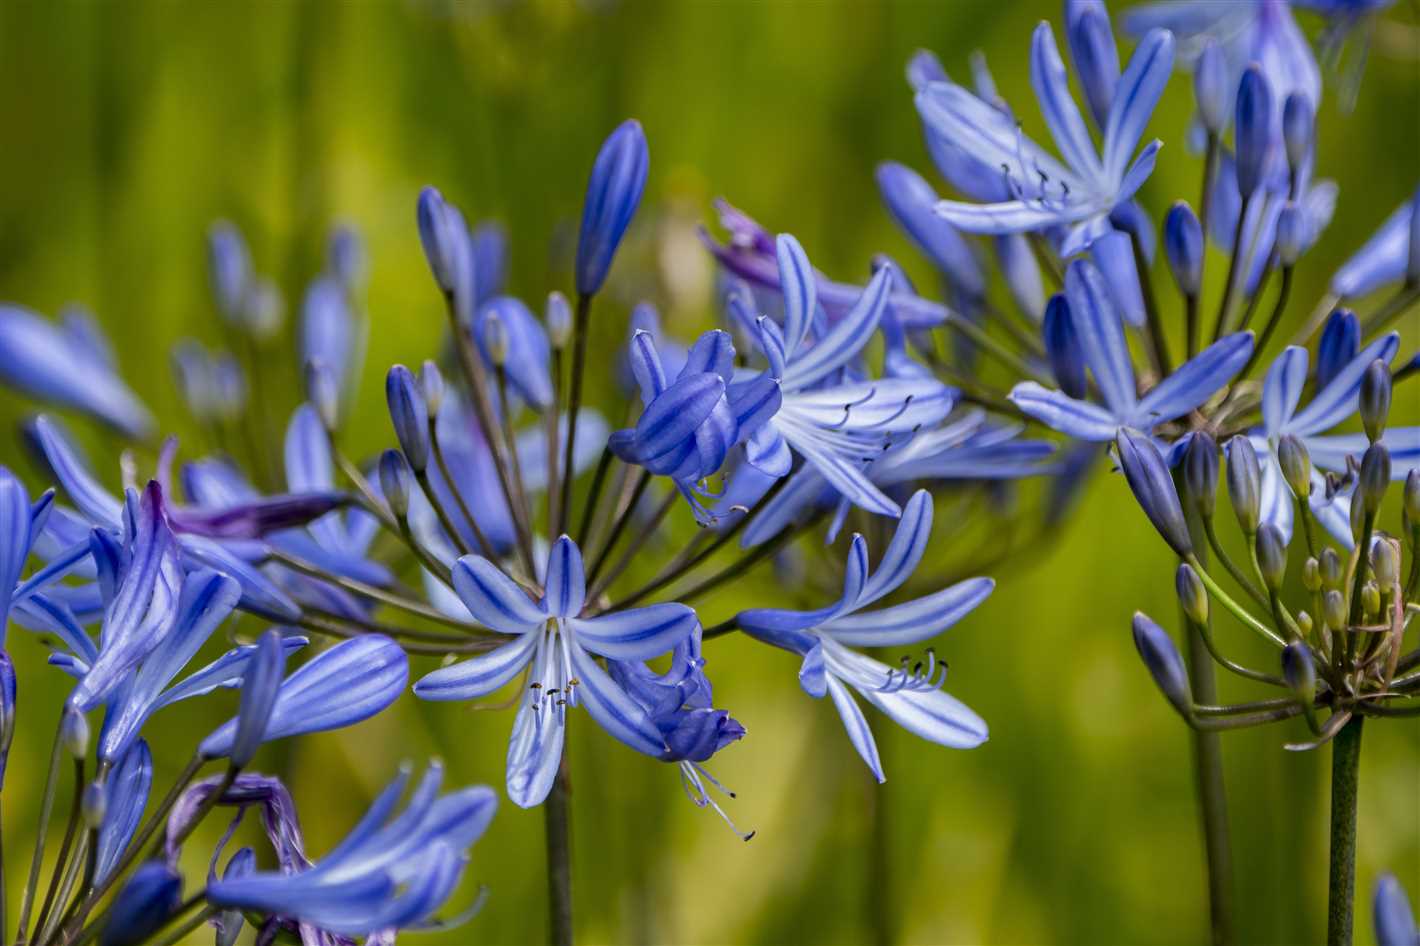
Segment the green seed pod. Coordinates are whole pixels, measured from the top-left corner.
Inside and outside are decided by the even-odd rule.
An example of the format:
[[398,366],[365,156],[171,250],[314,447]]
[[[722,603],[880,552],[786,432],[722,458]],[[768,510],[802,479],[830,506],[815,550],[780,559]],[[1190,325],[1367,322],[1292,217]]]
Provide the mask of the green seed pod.
[[1375,581],[1381,591],[1389,592],[1394,589],[1398,578],[1398,568],[1397,551],[1395,546],[1390,540],[1384,540],[1376,544],[1371,557],[1372,570]]
[[1305,611],[1299,611],[1295,618],[1299,630],[1303,638],[1309,638],[1314,630],[1314,621],[1309,613]]
[[1381,605],[1380,590],[1374,582],[1367,582],[1362,589],[1362,606],[1364,614],[1369,619],[1379,615]]

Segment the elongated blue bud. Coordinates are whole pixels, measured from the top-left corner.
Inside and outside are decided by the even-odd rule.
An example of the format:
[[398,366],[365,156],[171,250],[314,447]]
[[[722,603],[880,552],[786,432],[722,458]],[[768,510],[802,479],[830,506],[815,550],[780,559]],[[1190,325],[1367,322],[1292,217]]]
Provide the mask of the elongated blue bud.
[[1275,244],[1279,262],[1282,267],[1293,267],[1307,247],[1307,222],[1303,211],[1296,203],[1288,202],[1278,216]]
[[322,361],[312,359],[307,362],[305,368],[306,397],[314,408],[324,428],[329,432],[334,432],[339,428],[340,418],[340,407],[339,384],[329,367]]
[[250,657],[243,676],[235,736],[229,758],[232,767],[241,768],[247,765],[261,744],[282,683],[285,661],[285,652],[280,631],[271,627],[258,640],[255,651]]
[[1158,686],[1173,707],[1187,720],[1192,717],[1192,701],[1191,690],[1184,662],[1168,633],[1140,611],[1135,613],[1132,624],[1133,635],[1138,653]]
[[86,827],[92,830],[96,830],[101,826],[107,812],[108,796],[106,787],[103,783],[91,782],[85,786],[81,799],[81,815]]
[[86,756],[90,735],[89,726],[84,715],[75,709],[71,708],[65,711],[61,725],[60,740],[61,744],[72,757],[81,759]]
[[1107,18],[1102,11],[1102,7],[1085,6],[1067,22],[1067,40],[1075,71],[1096,124],[1101,130],[1107,126],[1115,89],[1120,79],[1120,67],[1117,49]]
[[1181,608],[1191,622],[1201,625],[1206,624],[1209,617],[1209,601],[1206,590],[1196,571],[1187,563],[1181,563],[1176,572],[1176,591]]
[[1315,112],[1312,104],[1308,97],[1301,93],[1294,92],[1284,101],[1282,127],[1286,152],[1291,170],[1295,174],[1301,174],[1313,146],[1315,129]]
[[1292,641],[1284,647],[1281,656],[1281,663],[1284,680],[1300,701],[1309,705],[1315,699],[1316,686],[1315,666],[1310,648],[1303,641]]
[[1271,591],[1278,591],[1284,579],[1287,565],[1286,542],[1281,532],[1276,526],[1270,523],[1261,523],[1256,536],[1255,545],[1258,561],[1258,567],[1266,587]]
[[1193,550],[1190,536],[1173,480],[1161,454],[1146,436],[1127,428],[1121,428],[1116,440],[1120,463],[1133,494],[1158,532],[1176,553],[1183,557],[1191,555]]
[[1256,533],[1260,519],[1260,467],[1255,450],[1246,436],[1234,436],[1225,446],[1227,465],[1226,478],[1230,499],[1242,531],[1250,537]]
[[1387,873],[1378,878],[1373,903],[1375,935],[1378,946],[1414,946],[1420,939],[1411,907],[1405,892],[1394,875]]
[[1382,443],[1372,443],[1362,456],[1357,493],[1366,514],[1375,515],[1379,510],[1391,477],[1391,459],[1389,449]]
[[239,324],[243,313],[243,303],[251,276],[250,258],[245,242],[236,227],[226,221],[220,221],[212,225],[208,233],[208,246],[210,277],[219,312],[231,324]]
[[1216,507],[1216,496],[1219,472],[1218,446],[1212,436],[1202,430],[1192,433],[1183,458],[1183,469],[1184,497],[1203,520],[1211,519]]
[[1234,90],[1229,86],[1227,65],[1224,53],[1220,45],[1210,37],[1206,42],[1195,65],[1194,78],[1194,93],[1200,119],[1209,133],[1215,136],[1221,135],[1228,121],[1228,113]]
[[436,361],[426,359],[422,366],[419,377],[419,384],[425,402],[427,414],[431,418],[437,417],[444,401],[446,394],[446,385]]
[[1201,286],[1204,251],[1204,239],[1199,220],[1189,205],[1183,201],[1176,201],[1166,215],[1164,226],[1164,249],[1171,273],[1182,294],[1191,297],[1198,296]]
[[567,299],[561,292],[553,291],[548,296],[545,319],[550,343],[554,350],[564,349],[570,339],[573,326],[572,313]]
[[979,299],[984,295],[986,286],[984,274],[969,244],[953,226],[935,213],[934,208],[939,199],[930,184],[914,171],[896,162],[886,162],[879,165],[875,175],[880,194],[891,215],[917,246],[947,277],[954,288],[972,298]]
[[1293,435],[1287,434],[1280,439],[1277,448],[1277,460],[1284,479],[1296,497],[1306,499],[1311,494],[1311,481],[1312,467],[1309,452],[1303,442]]
[[160,860],[146,862],[138,867],[117,894],[108,913],[107,922],[99,937],[99,946],[136,946],[146,942],[163,927],[181,901],[182,877]]
[[1315,385],[1317,391],[1324,390],[1338,374],[1356,355],[1359,350],[1360,336],[1359,318],[1350,309],[1338,308],[1331,313],[1327,320],[1318,343]]
[[1054,375],[1061,391],[1076,399],[1083,399],[1087,392],[1086,369],[1082,350],[1074,328],[1066,298],[1062,292],[1053,296],[1047,304],[1042,326],[1043,341]]
[[418,384],[407,367],[396,364],[388,371],[386,382],[386,393],[389,412],[397,438],[411,468],[416,472],[423,472],[427,467],[429,449],[427,408]]
[[1392,377],[1386,362],[1377,358],[1368,365],[1362,377],[1359,395],[1359,411],[1367,437],[1373,443],[1378,442],[1384,433],[1392,399]]
[[1313,557],[1308,557],[1304,563],[1302,582],[1304,588],[1309,592],[1316,593],[1322,589],[1322,580],[1319,561]]
[[349,295],[357,296],[364,291],[368,282],[368,261],[364,242],[358,230],[347,224],[336,228],[331,235],[328,252],[328,264],[331,273]]
[[636,120],[628,120],[618,127],[604,143],[593,165],[584,204],[576,258],[575,283],[579,295],[591,295],[600,290],[623,235],[638,207],[645,185],[649,163],[647,144],[641,125]]
[[3,787],[4,778],[8,756],[15,732],[16,714],[17,681],[12,660],[7,651],[0,650],[0,787]]
[[422,246],[432,274],[443,292],[449,294],[455,291],[460,271],[468,269],[468,235],[461,215],[447,203],[436,188],[426,186],[420,193],[417,205],[417,221]]
[[1238,88],[1234,126],[1236,170],[1238,189],[1241,196],[1248,199],[1261,185],[1272,140],[1273,118],[1273,95],[1269,83],[1259,67],[1253,64],[1244,71]]
[[382,494],[396,517],[402,519],[407,516],[413,479],[409,466],[403,454],[397,450],[389,449],[381,455],[378,466],[378,473]]

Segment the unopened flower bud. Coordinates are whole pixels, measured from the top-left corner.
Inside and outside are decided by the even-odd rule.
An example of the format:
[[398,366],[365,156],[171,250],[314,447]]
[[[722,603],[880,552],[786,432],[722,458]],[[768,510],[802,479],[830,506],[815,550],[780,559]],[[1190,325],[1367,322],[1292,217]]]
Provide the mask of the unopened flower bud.
[[148,861],[137,867],[113,900],[107,914],[106,924],[99,936],[99,946],[138,946],[151,941],[179,906],[182,892],[182,878],[162,859]]
[[1379,615],[1381,603],[1380,596],[1380,590],[1374,581],[1367,581],[1362,588],[1362,610],[1367,617]]
[[1299,439],[1289,434],[1281,437],[1277,447],[1277,460],[1285,481],[1297,498],[1305,499],[1310,495],[1312,466],[1307,448]]
[[1321,579],[1323,587],[1335,590],[1341,587],[1344,576],[1343,567],[1340,557],[1334,549],[1327,547],[1322,552],[1319,559]]
[[508,356],[509,342],[507,329],[497,311],[490,310],[484,316],[481,323],[482,336],[480,340],[490,364],[497,368],[501,367],[506,363]]
[[1260,467],[1255,450],[1246,436],[1237,436],[1228,441],[1225,448],[1227,461],[1226,478],[1230,499],[1241,528],[1245,535],[1252,536],[1257,530],[1260,520]]
[[1297,204],[1290,202],[1282,210],[1278,217],[1275,244],[1280,265],[1285,268],[1294,266],[1306,248],[1307,238],[1307,224],[1304,212]]
[[1132,627],[1134,639],[1139,654],[1157,685],[1174,708],[1187,720],[1192,717],[1192,701],[1191,690],[1184,662],[1168,633],[1144,614],[1139,612],[1134,615]]
[[576,257],[575,282],[578,295],[592,296],[601,288],[625,231],[637,209],[646,183],[649,161],[646,139],[639,121],[628,120],[616,128],[602,145],[592,168],[584,204]]
[[84,715],[75,709],[70,708],[65,711],[61,725],[60,740],[64,748],[75,758],[81,759],[86,756],[90,734],[88,723]]
[[1285,576],[1287,560],[1286,551],[1286,543],[1280,530],[1271,523],[1264,523],[1259,528],[1255,539],[1259,570],[1267,589],[1274,592],[1279,590]]
[[411,468],[416,472],[421,472],[427,468],[429,449],[428,413],[421,391],[409,369],[396,363],[388,372],[386,382],[386,391],[389,413],[398,440]]
[[1185,490],[1185,498],[1203,520],[1211,519],[1215,509],[1219,470],[1218,447],[1216,441],[1207,432],[1199,431],[1192,434],[1183,458],[1183,479]]
[[1261,185],[1272,140],[1273,116],[1273,93],[1267,80],[1260,67],[1253,63],[1243,73],[1238,87],[1234,121],[1234,137],[1236,157],[1236,175],[1239,194],[1245,199],[1251,197]]
[[1359,395],[1359,411],[1367,437],[1373,443],[1380,440],[1384,432],[1392,401],[1392,379],[1387,363],[1377,358],[1368,365],[1362,377]]
[[382,492],[386,501],[397,518],[402,519],[407,516],[412,486],[412,473],[401,451],[390,449],[382,453],[378,466],[378,473]]
[[1314,620],[1307,611],[1303,610],[1296,613],[1295,620],[1301,637],[1305,639],[1310,637],[1314,628]]
[[1281,656],[1281,661],[1283,676],[1288,686],[1302,703],[1309,704],[1315,699],[1316,679],[1312,653],[1307,645],[1300,641],[1292,641],[1284,647]]
[[1357,493],[1367,515],[1374,516],[1379,510],[1391,477],[1391,459],[1389,451],[1383,443],[1372,443],[1363,455],[1361,463]]
[[1360,338],[1360,325],[1358,317],[1350,309],[1338,308],[1333,311],[1327,320],[1318,343],[1315,371],[1315,391],[1324,390],[1346,365],[1352,361],[1359,350]]
[[1308,557],[1304,564],[1302,579],[1304,588],[1310,592],[1320,591],[1322,587],[1322,579],[1318,560],[1313,557]]
[[432,187],[424,187],[419,196],[417,206],[417,219],[420,238],[430,269],[442,291],[447,294],[453,293],[459,280],[460,269],[465,269],[468,252],[468,235],[462,217],[452,205],[447,204],[438,190]]
[[0,649],[0,786],[2,786],[9,752],[15,731],[16,711],[17,681],[12,660],[7,651]]
[[98,782],[91,782],[85,786],[81,799],[81,813],[85,826],[91,830],[97,830],[101,825],[107,811],[108,793],[105,785]]
[[1206,42],[1196,63],[1194,74],[1194,90],[1199,116],[1204,126],[1211,135],[1220,135],[1227,123],[1231,92],[1228,81],[1228,70],[1223,50],[1217,41],[1210,38]]
[[1186,557],[1192,554],[1192,542],[1171,474],[1157,448],[1145,435],[1122,427],[1115,441],[1121,465],[1135,498],[1162,537],[1179,556]]
[[1327,590],[1323,596],[1323,619],[1327,627],[1333,631],[1339,631],[1345,629],[1348,624],[1348,619],[1344,597],[1339,590]]
[[567,299],[561,292],[553,291],[548,296],[545,318],[549,340],[554,349],[559,350],[565,348],[571,336],[573,325],[572,313]]
[[235,768],[243,768],[249,763],[262,742],[282,684],[285,656],[280,630],[271,627],[262,635],[248,661],[242,681],[235,735],[229,755],[230,764]]
[[1067,20],[1067,38],[1073,62],[1086,100],[1098,127],[1106,128],[1115,90],[1119,82],[1120,68],[1117,49],[1104,8],[1097,9],[1082,4]]
[[333,432],[339,428],[339,385],[330,369],[323,361],[312,359],[305,364],[305,381],[307,398],[315,410],[327,432]]
[[431,418],[437,417],[446,394],[446,385],[441,372],[434,360],[425,360],[419,375],[419,384],[426,406],[427,415]]
[[1298,91],[1289,95],[1284,103],[1282,128],[1288,162],[1293,174],[1301,174],[1312,147],[1315,128],[1315,111],[1308,97]]
[[1166,216],[1164,224],[1164,248],[1169,267],[1181,293],[1189,297],[1197,296],[1201,288],[1204,253],[1204,237],[1199,220],[1187,202],[1179,201],[1173,204]]
[[1073,398],[1083,399],[1087,392],[1086,367],[1082,350],[1072,321],[1068,303],[1064,293],[1053,295],[1047,304],[1042,324],[1042,337],[1052,372],[1061,391]]
[[1398,562],[1396,545],[1390,540],[1384,539],[1375,545],[1371,555],[1371,561],[1373,576],[1380,590],[1386,592],[1393,590],[1398,579]]
[[269,279],[260,279],[253,282],[243,304],[243,323],[249,334],[256,339],[263,340],[271,338],[280,330],[284,322],[285,310],[284,300],[278,288]]
[[1420,468],[1415,468],[1408,473],[1403,487],[1403,511],[1412,529],[1420,526]]
[[1188,563],[1182,563],[1176,571],[1176,591],[1182,609],[1189,620],[1198,625],[1206,624],[1209,617],[1209,602],[1206,590],[1195,570]]

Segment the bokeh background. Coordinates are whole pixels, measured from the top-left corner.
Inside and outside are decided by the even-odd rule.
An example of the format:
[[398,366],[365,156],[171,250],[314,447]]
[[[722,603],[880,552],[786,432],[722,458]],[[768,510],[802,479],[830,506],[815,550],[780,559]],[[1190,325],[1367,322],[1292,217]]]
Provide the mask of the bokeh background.
[[[178,433],[190,433],[170,378],[167,350],[178,337],[220,338],[207,283],[204,232],[214,218],[236,221],[294,312],[336,221],[358,225],[370,251],[370,354],[348,447],[365,455],[392,442],[379,382],[389,362],[416,363],[437,349],[445,325],[413,225],[416,191],[431,182],[475,217],[500,220],[511,240],[510,288],[536,306],[549,288],[570,288],[569,253],[586,172],[599,141],[624,116],[643,121],[653,156],[646,200],[597,316],[600,351],[611,351],[632,300],[656,300],[671,332],[687,338],[710,322],[710,268],[694,237],[718,194],[801,239],[817,265],[840,279],[862,276],[874,251],[893,252],[925,288],[935,282],[878,205],[871,171],[887,157],[929,170],[902,68],[915,48],[931,48],[959,75],[972,49],[986,51],[1004,94],[1035,130],[1026,66],[1030,28],[1057,4],[1009,3],[334,3],[24,3],[0,5],[0,297],[49,313],[74,300],[97,312],[135,389]],[[1099,476],[1041,554],[997,569],[997,594],[938,643],[952,667],[949,687],[990,721],[992,740],[974,752],[949,752],[880,726],[888,783],[877,788],[850,747],[830,706],[801,694],[794,658],[727,637],[708,651],[719,701],[747,725],[750,736],[715,759],[713,771],[740,795],[728,807],[739,825],[759,832],[748,845],[681,797],[676,771],[633,755],[579,716],[572,730],[576,912],[582,942],[1198,943],[1205,938],[1206,910],[1186,733],[1138,664],[1127,628],[1135,608],[1172,620],[1172,563],[1117,477]],[[1226,736],[1240,931],[1245,942],[1315,943],[1325,925],[1327,751],[1290,755],[1280,745],[1301,735],[1300,724]],[[501,783],[510,715],[404,699],[381,717],[348,731],[266,748],[257,765],[289,779],[313,854],[333,845],[402,760],[443,756],[453,783]],[[1374,45],[1355,112],[1323,107],[1318,170],[1341,184],[1337,218],[1298,276],[1293,319],[1311,309],[1332,269],[1415,187],[1420,106],[1415,10],[1402,4]],[[1391,870],[1420,898],[1420,722],[1367,726],[1360,808],[1359,885],[1367,900],[1378,871]],[[545,937],[542,816],[506,804],[474,854],[465,896],[485,882],[492,894],[482,915],[462,929],[409,942],[524,943]],[[25,851],[62,686],[31,636],[13,630],[23,713],[4,795],[7,855]],[[1196,202],[1200,166],[1182,147],[1191,98],[1177,78],[1152,128],[1167,146],[1142,196],[1157,215],[1179,195]],[[220,695],[159,716],[151,726],[160,790],[235,699]],[[759,576],[703,603],[707,625],[750,598],[794,604],[814,593]],[[35,406],[2,394],[0,427],[9,432]],[[86,431],[84,441],[116,482],[113,442]],[[1221,632],[1233,652],[1264,660],[1241,629]],[[272,380],[272,403],[290,404],[295,370]],[[17,437],[6,436],[1,456],[26,471]],[[1415,415],[1414,391],[1397,396],[1398,410]]]

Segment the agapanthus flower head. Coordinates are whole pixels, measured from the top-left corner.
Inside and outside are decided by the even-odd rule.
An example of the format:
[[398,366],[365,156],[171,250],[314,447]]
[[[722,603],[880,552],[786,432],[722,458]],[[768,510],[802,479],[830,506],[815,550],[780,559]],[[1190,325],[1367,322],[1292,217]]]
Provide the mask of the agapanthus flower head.
[[800,685],[812,697],[831,696],[855,748],[879,781],[885,780],[872,733],[850,689],[908,730],[935,743],[956,748],[972,748],[987,739],[987,725],[970,709],[940,689],[947,671],[929,648],[925,664],[905,658],[900,668],[893,668],[852,649],[856,646],[891,647],[917,643],[940,634],[983,601],[995,586],[990,579],[974,578],[912,601],[868,612],[862,611],[903,584],[920,564],[930,536],[933,517],[931,495],[919,490],[905,506],[896,530],[876,569],[870,571],[867,544],[861,535],[854,535],[847,560],[843,594],[839,601],[819,610],[805,612],[774,609],[749,609],[736,615],[737,626],[753,637],[801,656]]

